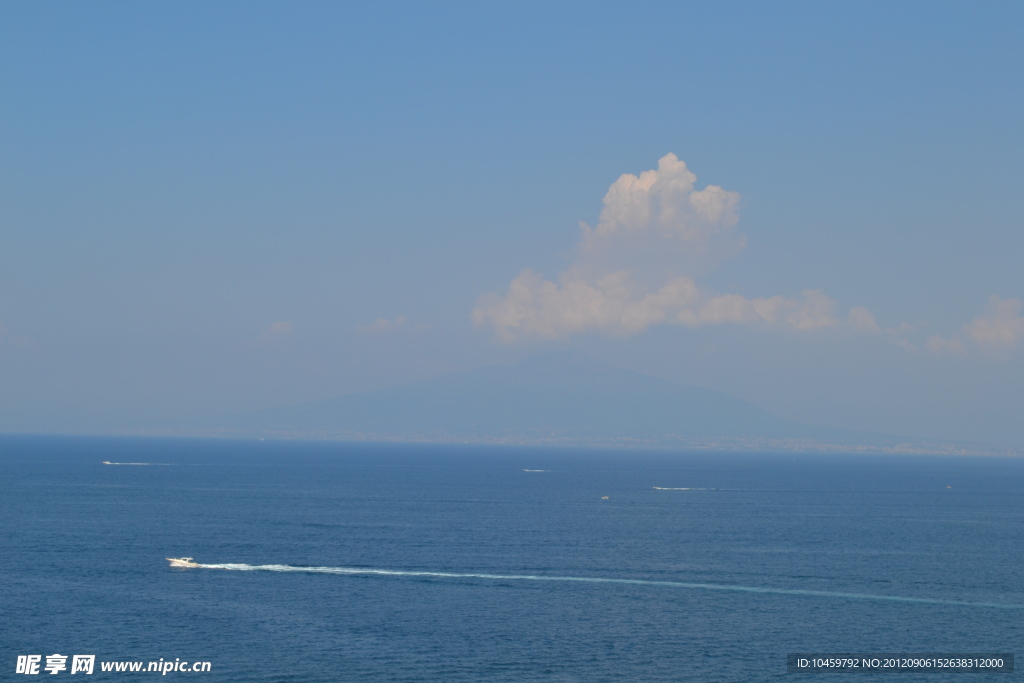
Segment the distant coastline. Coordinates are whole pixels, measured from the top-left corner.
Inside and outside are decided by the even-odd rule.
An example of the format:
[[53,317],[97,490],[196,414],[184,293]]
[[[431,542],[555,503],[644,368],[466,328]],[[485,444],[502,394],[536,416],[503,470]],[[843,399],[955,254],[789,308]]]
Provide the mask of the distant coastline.
[[632,437],[593,437],[546,435],[481,435],[393,433],[317,430],[266,430],[258,431],[227,429],[142,429],[117,432],[118,435],[164,437],[333,441],[339,442],[482,445],[509,446],[692,451],[715,452],[816,453],[890,455],[935,455],[1003,457],[1024,457],[1024,448],[994,444],[984,444],[894,437],[869,441],[848,441],[801,438],[762,438],[754,437],[688,438],[684,436],[670,435],[646,438]]

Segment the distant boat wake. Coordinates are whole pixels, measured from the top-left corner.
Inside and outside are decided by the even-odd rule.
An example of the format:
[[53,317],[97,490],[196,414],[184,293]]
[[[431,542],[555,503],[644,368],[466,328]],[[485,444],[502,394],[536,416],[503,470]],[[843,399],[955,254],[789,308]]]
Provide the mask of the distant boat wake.
[[195,568],[237,571],[255,571],[313,573],[358,576],[416,577],[446,579],[476,579],[506,581],[531,581],[629,585],[679,589],[706,590],[848,599],[971,607],[1010,609],[1024,609],[1024,605],[958,601],[941,599],[825,591],[669,581],[591,577],[443,572],[344,567],[311,567],[273,564],[269,565],[227,564],[197,564]]
[[652,490],[671,491],[720,491],[743,492],[779,492],[783,489],[768,489],[724,488],[698,487],[665,487],[653,486]]
[[135,466],[169,466],[169,463],[158,463],[136,462],[120,462],[102,461],[101,464],[108,465]]
[[653,489],[655,490],[678,491],[692,491],[719,490],[714,488],[674,487],[662,487],[654,486]]

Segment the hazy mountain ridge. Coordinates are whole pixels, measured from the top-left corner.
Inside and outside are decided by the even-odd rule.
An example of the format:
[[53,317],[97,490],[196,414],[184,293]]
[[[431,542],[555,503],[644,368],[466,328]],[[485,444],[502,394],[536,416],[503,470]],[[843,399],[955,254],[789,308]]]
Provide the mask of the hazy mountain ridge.
[[613,368],[566,352],[535,356],[515,366],[491,366],[442,376],[399,387],[235,416],[209,426],[204,432],[224,435],[348,440],[657,447],[726,450],[791,450],[795,451],[1001,453],[1003,449],[897,437],[802,424],[785,420],[742,400],[716,391],[675,384],[628,370]]

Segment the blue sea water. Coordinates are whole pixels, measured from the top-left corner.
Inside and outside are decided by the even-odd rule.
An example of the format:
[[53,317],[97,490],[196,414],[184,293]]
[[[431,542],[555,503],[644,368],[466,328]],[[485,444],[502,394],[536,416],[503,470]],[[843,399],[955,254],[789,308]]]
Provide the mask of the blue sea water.
[[[98,661],[209,660],[210,673],[168,673],[168,677],[213,681],[697,681],[836,680],[893,680],[893,674],[786,674],[788,652],[1024,652],[1024,460],[988,458],[622,452],[518,448],[121,438],[73,438],[0,436],[0,680],[14,680],[17,654],[95,654]],[[894,674],[900,680],[1020,680],[1013,674]],[[164,558],[186,555],[204,564],[249,566],[173,570]],[[160,674],[101,673],[95,679],[152,680]]]

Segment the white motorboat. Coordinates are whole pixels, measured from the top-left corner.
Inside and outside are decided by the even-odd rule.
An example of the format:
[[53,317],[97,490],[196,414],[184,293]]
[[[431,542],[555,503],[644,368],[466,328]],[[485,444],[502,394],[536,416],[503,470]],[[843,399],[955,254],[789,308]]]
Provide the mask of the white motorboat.
[[196,568],[201,566],[200,564],[193,562],[193,557],[186,557],[182,558],[166,558],[169,562],[171,567],[177,567]]

